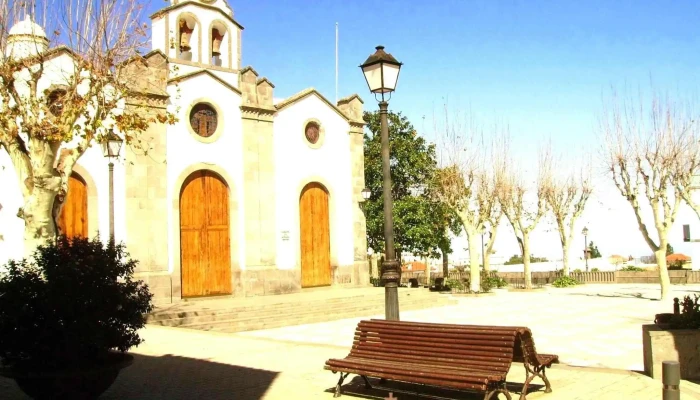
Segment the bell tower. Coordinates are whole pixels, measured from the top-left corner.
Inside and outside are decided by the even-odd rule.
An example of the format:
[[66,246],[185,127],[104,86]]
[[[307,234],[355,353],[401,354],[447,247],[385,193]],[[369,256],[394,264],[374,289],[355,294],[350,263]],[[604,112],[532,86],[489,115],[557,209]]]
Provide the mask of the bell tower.
[[151,15],[152,25],[152,50],[159,50],[166,54],[171,62],[201,68],[210,68],[215,70],[236,71],[241,68],[241,32],[243,28],[233,17],[233,11],[225,0],[170,0],[170,5]]

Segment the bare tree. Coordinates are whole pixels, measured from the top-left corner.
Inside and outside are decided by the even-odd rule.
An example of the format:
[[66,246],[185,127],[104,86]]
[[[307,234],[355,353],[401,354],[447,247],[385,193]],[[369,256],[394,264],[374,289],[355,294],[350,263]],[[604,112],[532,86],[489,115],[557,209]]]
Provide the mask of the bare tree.
[[[668,235],[675,221],[676,215],[683,196],[682,186],[688,188],[694,167],[693,163],[684,158],[685,153],[684,148],[693,139],[696,123],[692,115],[680,106],[666,98],[662,99],[657,95],[652,96],[651,101],[646,105],[641,95],[636,100],[620,101],[616,97],[604,111],[601,120],[601,130],[605,138],[603,147],[607,170],[620,193],[628,202],[632,208],[640,231],[644,240],[656,256],[661,286],[661,299],[665,298],[669,295],[670,281],[666,263],[666,250],[668,243]],[[646,224],[642,209],[647,205],[650,209],[655,239]]]
[[700,189],[700,182],[695,175],[700,174],[700,135],[698,131],[698,125],[697,122],[690,126],[679,140],[678,146],[680,151],[676,159],[672,176],[676,192],[689,207],[695,212],[699,220],[700,218],[700,204],[693,195]]
[[586,164],[578,170],[573,168],[563,176],[556,173],[562,167],[554,159],[550,146],[544,150],[543,167],[548,170],[545,177],[543,194],[547,203],[553,214],[557,227],[563,254],[563,274],[569,276],[569,248],[574,236],[576,220],[580,217],[593,190],[590,173],[590,164]]
[[489,242],[492,247],[501,213],[495,190],[495,176],[487,161],[487,147],[481,130],[470,115],[463,119],[458,112],[453,119],[445,106],[444,125],[436,126],[436,131],[441,139],[440,152],[440,163],[442,167],[436,175],[434,192],[441,202],[453,211],[458,217],[464,229],[467,238],[470,260],[470,292],[480,292],[480,261],[481,233],[490,232]]
[[525,284],[525,289],[531,289],[532,285],[530,265],[530,234],[536,227],[547,210],[547,203],[545,197],[545,184],[548,180],[547,175],[548,171],[543,165],[543,161],[540,161],[539,169],[536,179],[534,191],[526,182],[520,171],[514,168],[506,141],[502,141],[498,152],[501,156],[496,159],[497,168],[496,176],[498,199],[505,215],[513,228],[520,247],[524,266]]
[[[164,81],[155,83],[161,92],[146,89],[136,64],[146,64],[146,60],[139,55],[148,43],[145,24],[140,19],[145,4],[136,0],[30,0],[24,1],[0,0],[1,59],[0,68],[0,145],[10,156],[19,181],[24,203],[18,214],[25,222],[25,253],[30,254],[36,246],[54,238],[57,232],[56,221],[68,189],[68,180],[76,162],[92,145],[103,141],[110,131],[122,137],[128,145],[139,146],[141,134],[153,123],[173,123],[176,117],[162,106],[167,99]],[[33,36],[34,43],[18,45],[9,29],[20,21],[33,32],[20,32],[26,36]]]

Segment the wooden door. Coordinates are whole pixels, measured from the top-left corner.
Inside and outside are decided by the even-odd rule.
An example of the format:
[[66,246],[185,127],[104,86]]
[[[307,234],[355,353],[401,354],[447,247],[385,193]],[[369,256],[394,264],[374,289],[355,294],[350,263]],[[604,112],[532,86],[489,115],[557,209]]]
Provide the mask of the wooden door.
[[86,182],[76,173],[72,173],[68,181],[68,191],[60,214],[58,220],[58,226],[59,232],[69,237],[79,236],[84,237],[88,237],[88,214],[87,209],[88,199]]
[[309,183],[302,191],[299,204],[300,212],[301,271],[301,280],[302,287],[308,287],[327,286],[331,284],[330,247],[329,208],[329,196],[325,188],[320,183]]
[[228,188],[219,176],[210,171],[202,170],[194,173],[187,178],[181,191],[180,200],[181,262],[182,296],[189,297],[228,294],[232,293],[231,279],[229,198]]

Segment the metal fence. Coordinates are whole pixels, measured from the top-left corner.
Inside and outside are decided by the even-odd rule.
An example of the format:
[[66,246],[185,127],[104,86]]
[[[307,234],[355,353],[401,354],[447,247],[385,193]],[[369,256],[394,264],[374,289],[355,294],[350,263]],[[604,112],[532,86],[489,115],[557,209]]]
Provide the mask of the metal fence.
[[[601,271],[603,272],[572,272],[569,276],[583,283],[660,283],[658,271]],[[416,279],[419,285],[424,286],[434,284],[435,278],[443,277],[443,272],[434,272],[430,274],[430,281],[428,282],[424,271],[404,271],[401,276],[401,285],[408,285],[411,279]],[[669,270],[670,279],[672,284],[683,284],[700,283],[700,271],[682,270]],[[549,284],[563,275],[561,272],[550,271],[552,272],[531,272],[532,286],[539,287]],[[523,272],[499,272],[491,271],[490,274],[504,279],[510,286],[515,288],[524,287],[525,277]],[[470,281],[470,271],[451,270],[446,278],[466,282]]]

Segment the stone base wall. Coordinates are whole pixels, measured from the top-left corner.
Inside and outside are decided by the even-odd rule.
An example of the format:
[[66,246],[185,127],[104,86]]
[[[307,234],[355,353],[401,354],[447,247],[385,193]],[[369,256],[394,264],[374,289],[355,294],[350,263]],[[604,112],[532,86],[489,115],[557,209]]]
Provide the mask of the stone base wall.
[[149,287],[150,292],[153,294],[153,304],[165,304],[175,302],[180,300],[173,298],[173,287],[172,276],[167,272],[165,273],[135,273],[134,278],[144,281]]
[[251,270],[241,271],[241,281],[243,288],[243,293],[235,295],[252,296],[270,295],[292,293],[297,292],[301,290],[301,278],[299,270],[261,269],[263,270]]
[[700,380],[700,338],[700,330],[683,329],[675,330],[664,330],[653,324],[642,325],[643,337],[643,353],[645,374],[655,379],[660,380],[662,375],[662,361],[678,361],[680,364],[681,379],[690,380]]
[[[284,270],[265,268],[266,269],[232,270],[233,292],[232,297],[239,297],[262,296],[301,292],[301,273],[300,269]],[[153,302],[157,304],[175,303],[181,301],[179,286],[180,286],[179,277],[166,273],[135,273],[135,278],[142,280],[149,285],[149,288],[154,295]],[[369,263],[362,261],[347,266],[333,267],[332,272],[332,287],[365,286],[369,285]]]

